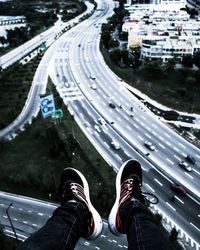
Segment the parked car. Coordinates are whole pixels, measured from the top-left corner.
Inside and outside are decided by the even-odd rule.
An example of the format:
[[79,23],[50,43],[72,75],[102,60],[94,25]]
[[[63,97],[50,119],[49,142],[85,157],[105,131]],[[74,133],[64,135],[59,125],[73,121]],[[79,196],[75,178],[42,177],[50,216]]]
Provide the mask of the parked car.
[[97,78],[95,76],[91,74],[90,77],[93,81],[94,80]]
[[120,149],[120,146],[118,142],[114,141],[112,141],[111,144],[112,147],[117,150]]
[[146,147],[152,151],[156,150],[155,149],[155,146],[151,143],[153,142],[145,141],[144,144]]
[[186,158],[187,161],[193,164],[197,163],[196,162],[195,158],[193,156],[189,155],[187,155]]
[[172,183],[171,185],[171,189],[172,189],[177,193],[181,195],[186,195],[186,191],[185,188],[177,183]]
[[188,163],[184,161],[180,161],[179,164],[179,166],[183,168],[185,170],[189,172],[193,171],[192,170],[192,168],[191,165],[190,167]]

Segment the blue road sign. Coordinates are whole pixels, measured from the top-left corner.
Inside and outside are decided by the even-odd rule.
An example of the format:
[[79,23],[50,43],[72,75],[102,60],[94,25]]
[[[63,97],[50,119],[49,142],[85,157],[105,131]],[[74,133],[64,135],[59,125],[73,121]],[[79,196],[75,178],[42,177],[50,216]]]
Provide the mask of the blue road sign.
[[50,115],[55,112],[55,105],[53,96],[52,94],[45,97],[42,97],[40,100],[40,106],[42,114],[44,118],[48,117]]

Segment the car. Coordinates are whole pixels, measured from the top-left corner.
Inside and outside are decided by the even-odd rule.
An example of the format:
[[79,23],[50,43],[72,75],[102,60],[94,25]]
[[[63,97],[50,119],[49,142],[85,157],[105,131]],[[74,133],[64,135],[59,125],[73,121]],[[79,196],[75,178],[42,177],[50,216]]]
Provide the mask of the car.
[[179,164],[179,166],[183,168],[185,170],[189,172],[193,171],[192,170],[192,168],[191,165],[190,167],[188,163],[184,161],[180,161]]
[[118,106],[120,107],[119,108],[123,109],[124,108],[122,104]]
[[187,161],[193,164],[197,163],[196,162],[195,158],[193,156],[189,155],[187,155],[186,158]]
[[91,74],[90,77],[93,81],[94,80],[97,78],[95,76]]
[[110,102],[109,101],[109,106],[114,109],[116,107],[114,103]]
[[101,117],[99,117],[98,120],[98,122],[102,125],[106,124],[106,121]]
[[172,189],[177,193],[181,195],[186,195],[186,191],[185,188],[177,183],[171,183],[171,189]]
[[153,142],[145,141],[144,145],[149,149],[152,151],[156,150],[155,149],[155,146],[151,143]]
[[112,142],[111,140],[111,145],[114,149],[119,150],[120,148],[120,147],[119,143],[113,140]]
[[92,84],[91,87],[91,89],[96,90],[97,88],[96,84]]
[[132,113],[131,112],[130,117],[134,117],[134,114]]

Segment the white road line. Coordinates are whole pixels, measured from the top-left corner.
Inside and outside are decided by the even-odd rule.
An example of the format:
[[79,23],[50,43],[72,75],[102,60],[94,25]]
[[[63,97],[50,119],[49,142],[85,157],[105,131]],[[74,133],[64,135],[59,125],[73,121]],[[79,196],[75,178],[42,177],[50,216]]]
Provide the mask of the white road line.
[[200,217],[200,214],[198,214],[198,217]]
[[27,221],[23,221],[24,224],[28,224],[28,222]]
[[159,136],[158,136],[160,140],[164,141],[162,140],[164,140],[163,137]]
[[165,132],[165,135],[169,138],[171,138],[171,136]]
[[156,135],[158,134],[154,131],[151,132],[155,135]]
[[174,146],[174,151],[175,149],[178,153],[179,151],[179,149],[175,147]]
[[126,127],[131,131],[133,129],[131,127],[127,125]]
[[154,124],[151,125],[156,128],[158,127]]
[[38,213],[38,215],[43,216],[43,213]]
[[105,146],[109,148],[111,147],[107,144],[108,143],[104,141]]
[[13,218],[14,221],[18,221],[18,219],[17,218]]
[[194,179],[193,176],[192,176],[186,172],[184,172],[186,175],[192,179]]
[[139,126],[135,124],[132,125],[139,129]]
[[188,156],[184,153],[180,153],[185,157]]
[[139,139],[140,138],[143,142],[144,139],[139,135],[137,135]]
[[167,202],[166,203],[169,207],[175,211],[177,210]]
[[175,198],[183,204],[185,203],[179,198],[180,197],[175,196]]
[[171,143],[167,141],[166,140],[166,144],[170,146],[171,146]]
[[116,118],[121,122],[122,122],[121,118],[119,117]]
[[37,227],[37,224],[34,224],[33,222],[32,226]]
[[200,175],[200,171],[199,173],[196,169],[193,168],[193,171],[199,175]]
[[159,143],[159,146],[163,148],[164,150],[165,148],[163,145]]
[[2,216],[7,219],[8,217],[5,215]]
[[176,155],[173,156],[180,161],[181,159]]
[[121,161],[122,161],[122,158],[117,154],[115,154],[117,158]]
[[173,163],[170,159],[166,158],[166,160],[172,164],[173,165],[174,165],[174,161]]
[[112,242],[117,243],[117,241],[113,239]]
[[101,234],[101,237],[105,238],[106,236],[103,234]]
[[146,136],[151,139],[151,136],[147,133],[145,133]]
[[142,122],[140,122],[142,126],[144,126],[146,125]]
[[200,159],[200,155],[196,154],[194,155]]
[[185,146],[179,142],[178,144],[182,147],[185,148]]
[[200,231],[200,230],[197,226],[190,222],[190,226],[191,224],[196,230]]
[[153,192],[155,192],[155,190],[148,184],[145,185]]
[[161,186],[163,186],[163,184],[155,178],[153,179]]

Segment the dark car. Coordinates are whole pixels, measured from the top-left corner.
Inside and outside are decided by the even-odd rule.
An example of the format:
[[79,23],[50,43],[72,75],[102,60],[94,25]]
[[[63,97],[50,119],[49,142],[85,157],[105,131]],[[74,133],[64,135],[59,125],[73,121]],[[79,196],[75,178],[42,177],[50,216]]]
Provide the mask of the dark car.
[[193,156],[189,155],[187,155],[186,158],[187,161],[193,164],[197,163],[196,162],[195,158]]
[[114,109],[116,107],[115,104],[114,104],[111,102],[109,102],[109,106]]
[[171,189],[172,189],[178,194],[182,195],[182,196],[186,195],[186,191],[184,187],[176,183],[172,183],[171,185]]

